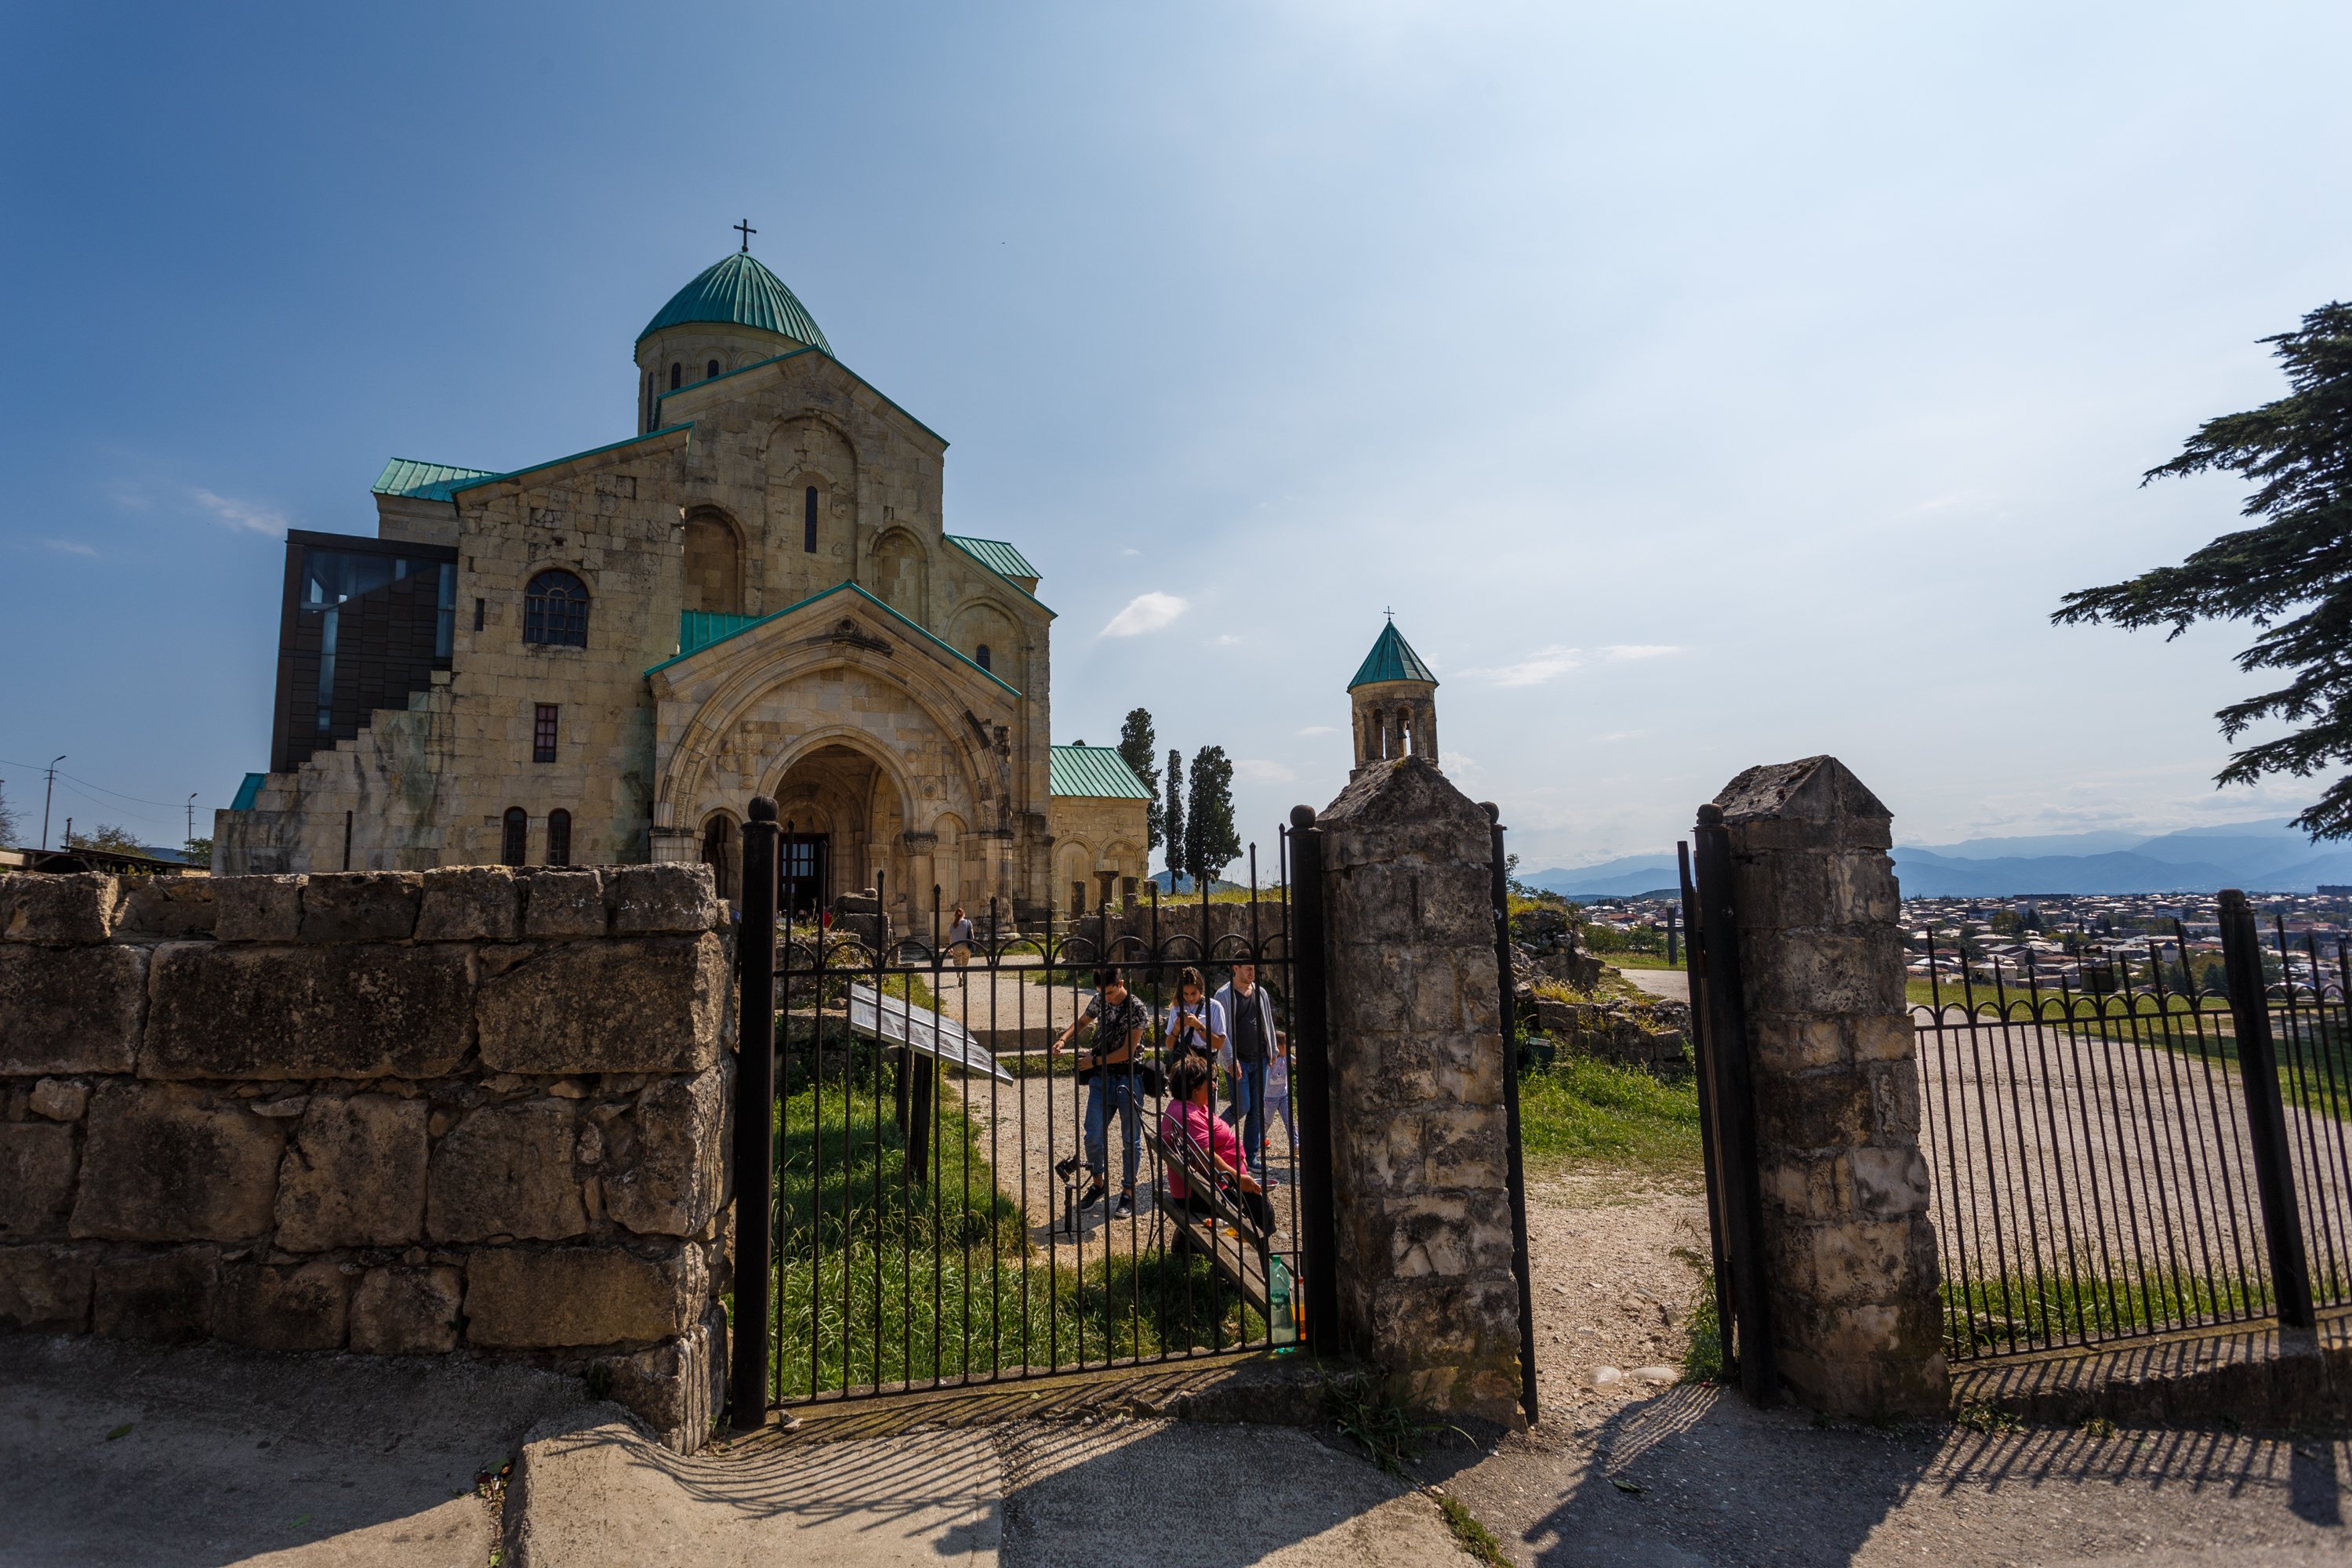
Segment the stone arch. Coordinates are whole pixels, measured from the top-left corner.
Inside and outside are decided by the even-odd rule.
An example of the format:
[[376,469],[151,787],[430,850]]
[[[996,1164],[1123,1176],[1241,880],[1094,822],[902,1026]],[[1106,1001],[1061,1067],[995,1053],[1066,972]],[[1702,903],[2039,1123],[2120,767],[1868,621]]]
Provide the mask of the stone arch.
[[929,626],[928,603],[929,556],[922,542],[909,528],[893,527],[877,535],[873,547],[875,595],[919,625]]
[[681,608],[738,615],[743,612],[743,531],[732,517],[716,506],[702,505],[688,510],[684,521],[684,562]]
[[984,595],[967,600],[957,608],[945,640],[963,655],[979,662],[978,649],[985,645],[992,651],[986,667],[1000,679],[1016,686],[1022,637],[1019,622],[1008,606],[993,597]]
[[[768,568],[767,585],[781,596],[769,608],[793,602],[848,576],[859,479],[857,451],[847,432],[832,419],[811,410],[776,421],[760,450],[767,482],[766,516],[761,556]],[[817,491],[815,551],[806,549],[806,491]]]

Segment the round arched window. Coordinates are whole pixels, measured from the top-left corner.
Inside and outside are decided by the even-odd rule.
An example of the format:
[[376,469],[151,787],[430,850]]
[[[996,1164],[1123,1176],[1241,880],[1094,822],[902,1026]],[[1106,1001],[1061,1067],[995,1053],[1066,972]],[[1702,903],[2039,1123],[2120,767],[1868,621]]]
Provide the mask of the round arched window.
[[992,670],[992,649],[988,644],[979,644],[976,649],[975,661],[982,670]]
[[523,641],[527,643],[587,647],[589,597],[584,584],[572,573],[559,569],[541,572],[530,581],[527,592]]
[[527,864],[529,815],[522,807],[509,807],[503,815],[501,855],[502,862],[512,867]]
[[706,379],[716,378],[720,373],[720,364],[718,360],[712,359],[707,363]]

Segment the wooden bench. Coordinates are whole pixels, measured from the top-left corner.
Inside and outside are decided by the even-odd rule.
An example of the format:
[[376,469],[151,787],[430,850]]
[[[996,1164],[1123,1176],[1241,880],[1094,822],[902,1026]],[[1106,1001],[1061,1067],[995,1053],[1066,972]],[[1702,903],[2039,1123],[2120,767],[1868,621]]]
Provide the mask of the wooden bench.
[[1180,1171],[1190,1192],[1200,1196],[1213,1211],[1211,1217],[1196,1215],[1171,1195],[1157,1206],[1175,1229],[1177,1247],[1200,1252],[1261,1316],[1269,1313],[1268,1284],[1270,1240],[1247,1212],[1224,1189],[1217,1169],[1206,1154],[1190,1138],[1171,1139],[1156,1128],[1151,1137],[1165,1167]]

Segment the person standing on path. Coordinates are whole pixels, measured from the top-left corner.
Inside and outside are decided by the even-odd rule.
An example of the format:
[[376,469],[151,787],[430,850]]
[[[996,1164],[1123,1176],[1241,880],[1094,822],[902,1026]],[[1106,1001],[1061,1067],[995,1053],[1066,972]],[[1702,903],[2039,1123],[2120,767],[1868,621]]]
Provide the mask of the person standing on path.
[[1082,1210],[1105,1197],[1108,1177],[1108,1122],[1114,1108],[1120,1117],[1123,1150],[1122,1187],[1113,1218],[1131,1216],[1139,1152],[1140,1082],[1137,1070],[1143,1037],[1150,1024],[1150,1010],[1129,991],[1120,970],[1112,965],[1095,972],[1096,993],[1082,1014],[1049,1047],[1049,1065],[1081,1030],[1092,1029],[1087,1065],[1079,1068],[1076,1079],[1088,1089],[1084,1120],[1084,1152],[1091,1184],[1077,1205]]
[[1253,1173],[1262,1180],[1265,1173],[1265,1084],[1268,1060],[1278,1046],[1271,994],[1256,984],[1255,963],[1234,963],[1229,982],[1218,991],[1213,1001],[1223,1007],[1234,1064],[1234,1089],[1229,1114],[1240,1127],[1243,1150]]
[[1163,1061],[1171,1067],[1187,1054],[1197,1055],[1215,1062],[1227,1046],[1226,1016],[1222,1003],[1205,996],[1205,983],[1198,969],[1187,965],[1180,973],[1177,1001],[1170,1010],[1163,1039]]
[[[947,940],[950,960],[961,971],[968,965],[974,935],[973,925],[962,905],[959,903],[953,909]],[[963,977],[959,975],[959,984],[964,983]]]

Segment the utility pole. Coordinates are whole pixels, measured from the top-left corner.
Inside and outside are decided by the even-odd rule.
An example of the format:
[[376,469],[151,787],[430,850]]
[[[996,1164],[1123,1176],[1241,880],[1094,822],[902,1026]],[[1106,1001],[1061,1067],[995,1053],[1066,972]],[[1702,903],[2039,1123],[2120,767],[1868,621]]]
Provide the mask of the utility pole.
[[51,798],[53,794],[57,763],[67,759],[64,753],[56,757],[47,771],[47,780],[45,795],[41,847],[45,852],[47,848],[47,839]]
[[192,792],[188,798],[187,810],[187,823],[186,842],[193,843],[194,837],[193,830],[193,816],[194,803],[200,792]]

